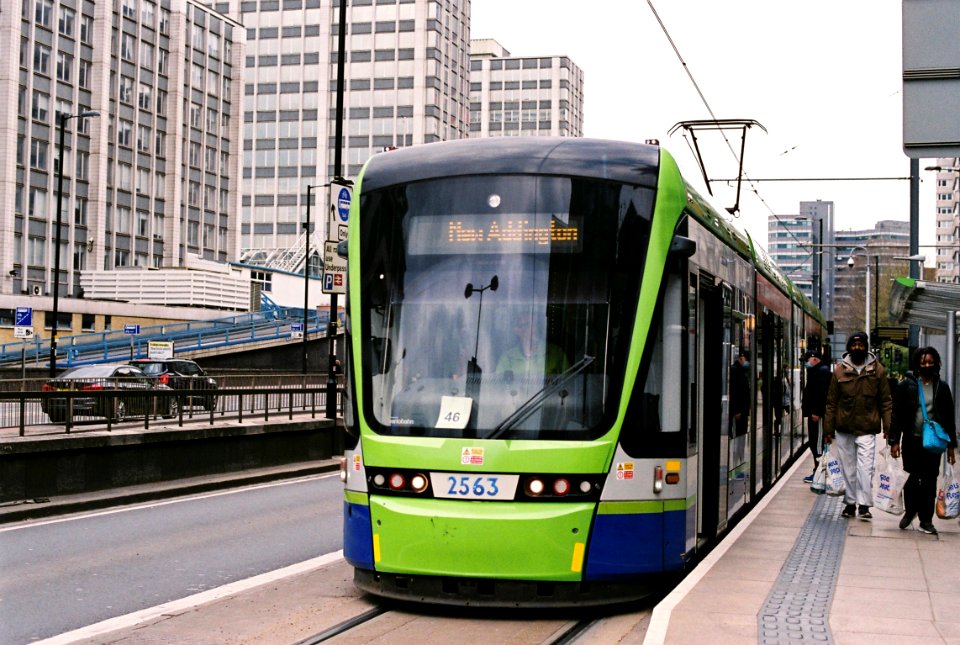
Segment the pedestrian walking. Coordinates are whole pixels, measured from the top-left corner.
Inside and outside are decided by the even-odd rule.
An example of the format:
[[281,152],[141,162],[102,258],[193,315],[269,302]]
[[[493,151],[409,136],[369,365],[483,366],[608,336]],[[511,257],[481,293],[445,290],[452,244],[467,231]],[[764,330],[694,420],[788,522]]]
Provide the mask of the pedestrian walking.
[[876,435],[882,431],[888,432],[892,425],[892,396],[883,366],[869,351],[869,338],[865,332],[859,331],[848,337],[847,350],[833,373],[828,390],[825,409],[824,442],[836,444],[845,485],[843,517],[852,518],[855,514],[866,520],[871,519],[872,489],[876,452]]
[[807,423],[808,445],[814,459],[813,472],[803,479],[807,483],[812,483],[822,452],[822,425],[825,412],[827,394],[832,376],[830,366],[822,361],[822,354],[817,350],[808,350],[803,356],[806,372],[805,386],[801,396],[801,412]]
[[893,420],[888,440],[892,458],[902,455],[904,470],[910,474],[904,488],[904,514],[899,524],[900,529],[906,529],[910,527],[914,518],[919,518],[919,531],[936,535],[937,531],[932,521],[934,510],[941,455],[925,449],[922,442],[922,434],[924,419],[920,395],[922,391],[927,418],[939,422],[950,438],[946,454],[949,465],[955,464],[955,449],[957,442],[953,397],[948,385],[940,379],[941,360],[938,351],[932,347],[924,347],[916,350],[913,359],[912,369],[898,385],[894,395]]

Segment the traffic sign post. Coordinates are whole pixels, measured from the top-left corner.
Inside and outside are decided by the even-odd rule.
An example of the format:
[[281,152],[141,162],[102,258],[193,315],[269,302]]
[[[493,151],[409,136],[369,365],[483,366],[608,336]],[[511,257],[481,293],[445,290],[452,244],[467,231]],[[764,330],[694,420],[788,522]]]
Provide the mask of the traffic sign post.
[[123,330],[124,334],[130,335],[130,360],[133,360],[135,357],[134,335],[135,336],[140,334],[140,324],[125,324]]

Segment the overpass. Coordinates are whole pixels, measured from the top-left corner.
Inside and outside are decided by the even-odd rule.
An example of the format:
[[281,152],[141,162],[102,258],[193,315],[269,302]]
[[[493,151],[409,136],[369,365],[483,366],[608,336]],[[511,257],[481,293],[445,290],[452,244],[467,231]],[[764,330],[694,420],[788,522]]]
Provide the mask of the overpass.
[[[271,305],[258,312],[235,315],[217,319],[138,327],[136,335],[122,330],[114,330],[59,337],[57,365],[64,368],[93,363],[114,362],[147,357],[150,341],[172,342],[176,357],[200,361],[205,366],[238,367],[237,361],[242,355],[244,367],[301,366],[303,355],[303,338],[295,336],[294,328],[303,326],[304,312],[302,308],[283,307]],[[0,344],[0,368],[32,367],[37,368],[49,366],[50,338],[35,337],[26,341]],[[309,353],[308,364],[313,371],[325,367],[328,350],[326,341],[329,310],[308,311],[305,334]],[[338,329],[342,329],[343,316],[341,312]]]

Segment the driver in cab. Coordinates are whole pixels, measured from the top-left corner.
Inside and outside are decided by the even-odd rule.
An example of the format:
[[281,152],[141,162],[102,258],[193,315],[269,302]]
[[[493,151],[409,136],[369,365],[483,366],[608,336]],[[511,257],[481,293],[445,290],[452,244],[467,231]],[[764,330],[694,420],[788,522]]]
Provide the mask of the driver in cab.
[[503,374],[511,373],[515,376],[528,375],[559,375],[568,370],[570,366],[566,356],[562,349],[546,339],[545,321],[541,324],[534,324],[532,316],[519,316],[512,327],[517,342],[501,356],[496,367],[496,372]]

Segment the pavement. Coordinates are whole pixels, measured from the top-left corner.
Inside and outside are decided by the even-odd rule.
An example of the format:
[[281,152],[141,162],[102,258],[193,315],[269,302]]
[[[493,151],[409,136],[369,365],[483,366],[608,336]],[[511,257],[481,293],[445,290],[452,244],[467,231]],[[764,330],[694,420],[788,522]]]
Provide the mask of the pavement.
[[900,517],[873,509],[873,520],[841,519],[842,498],[813,494],[802,478],[813,470],[810,456],[800,460],[723,543],[655,609],[644,645],[709,643],[715,645],[823,642],[839,645],[936,644],[960,645],[960,522],[933,518],[940,535],[919,533],[916,519],[908,530],[898,529]]

